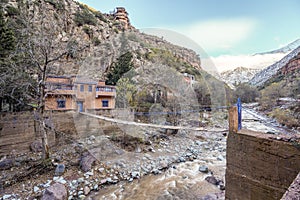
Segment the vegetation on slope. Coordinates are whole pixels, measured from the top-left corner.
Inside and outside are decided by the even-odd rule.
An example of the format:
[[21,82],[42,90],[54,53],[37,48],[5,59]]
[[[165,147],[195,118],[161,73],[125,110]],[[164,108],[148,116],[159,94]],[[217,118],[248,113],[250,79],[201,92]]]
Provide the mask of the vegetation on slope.
[[[300,93],[300,68],[297,69],[284,74],[280,71],[265,83],[261,89],[261,96],[260,100],[261,108],[266,111],[269,112],[270,116],[276,118],[280,123],[285,125],[289,127],[299,127],[300,121],[299,111],[300,107],[300,102],[296,100],[299,99]],[[284,101],[279,100],[282,98],[288,98]],[[289,105],[283,105],[287,103]]]

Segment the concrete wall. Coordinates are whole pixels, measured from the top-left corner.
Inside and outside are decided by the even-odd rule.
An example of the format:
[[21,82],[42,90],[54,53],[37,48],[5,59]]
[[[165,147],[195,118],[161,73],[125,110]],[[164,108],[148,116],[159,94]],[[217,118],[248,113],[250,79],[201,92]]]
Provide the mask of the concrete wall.
[[252,200],[261,199],[266,200],[281,199],[281,198],[300,171],[300,138],[297,138],[298,146],[296,141],[291,142],[286,136],[278,136],[242,130],[240,133],[229,133],[227,143],[227,158],[226,181],[226,199],[239,199],[243,200],[254,199]]

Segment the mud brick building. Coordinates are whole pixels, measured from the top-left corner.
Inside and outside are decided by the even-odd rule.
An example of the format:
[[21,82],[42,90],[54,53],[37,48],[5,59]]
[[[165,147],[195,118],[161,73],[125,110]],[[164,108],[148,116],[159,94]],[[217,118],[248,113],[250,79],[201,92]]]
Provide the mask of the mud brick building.
[[88,110],[114,109],[115,107],[116,88],[114,86],[106,85],[104,81],[95,81],[85,77],[71,76],[48,76],[46,79],[46,89],[45,106],[45,110],[76,110],[82,112]]

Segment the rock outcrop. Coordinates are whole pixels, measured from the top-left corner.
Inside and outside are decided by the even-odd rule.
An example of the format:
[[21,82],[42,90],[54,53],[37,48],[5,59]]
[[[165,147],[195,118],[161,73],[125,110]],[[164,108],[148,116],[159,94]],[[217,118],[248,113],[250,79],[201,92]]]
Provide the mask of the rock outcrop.
[[300,69],[300,53],[297,54],[299,55],[297,55],[288,62],[285,66],[281,68],[280,73],[283,75],[287,75],[285,74],[291,73],[296,70],[299,69]]
[[130,22],[127,11],[126,10],[124,7],[117,7],[115,12],[114,15],[115,20],[121,22],[124,28],[124,29],[128,29],[132,28]]
[[[50,60],[59,55],[68,52],[58,60],[49,64],[49,73],[59,75],[84,73],[88,71],[93,75],[91,78],[100,79],[105,79],[105,73],[112,63],[121,55],[129,51],[133,54],[135,67],[138,67],[148,62],[147,55],[153,48],[167,50],[177,59],[195,68],[200,69],[201,65],[199,55],[192,50],[174,45],[161,38],[142,33],[131,25],[126,9],[122,7],[118,7],[115,11],[109,14],[102,13],[88,6],[72,0],[65,0],[61,1],[55,0],[46,0],[36,1],[28,1],[26,8],[21,1],[12,1],[3,5],[5,11],[6,17],[18,24],[18,18],[25,20],[30,19],[27,24],[33,24],[37,31],[31,36],[38,39],[44,31],[52,45],[51,52],[49,52]],[[16,13],[7,12],[9,7],[14,7]],[[79,70],[83,67],[83,71]]]

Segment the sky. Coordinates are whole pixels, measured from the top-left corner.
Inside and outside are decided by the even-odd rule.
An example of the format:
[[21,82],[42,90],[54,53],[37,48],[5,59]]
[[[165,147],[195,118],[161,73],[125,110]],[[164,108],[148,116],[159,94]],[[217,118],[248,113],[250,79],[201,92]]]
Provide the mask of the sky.
[[[178,0],[100,0],[79,0],[84,3],[104,13],[108,13],[118,7],[125,7],[128,13],[132,25],[136,28],[146,32],[150,29],[169,30],[178,33],[187,37],[193,41],[211,57],[214,59],[219,58],[233,59],[236,57],[247,56],[280,48],[295,40],[300,38],[300,28],[299,24],[300,16],[300,0],[253,0],[249,1],[235,0],[188,0],[186,1]],[[231,64],[235,61],[231,59]]]

